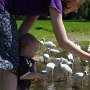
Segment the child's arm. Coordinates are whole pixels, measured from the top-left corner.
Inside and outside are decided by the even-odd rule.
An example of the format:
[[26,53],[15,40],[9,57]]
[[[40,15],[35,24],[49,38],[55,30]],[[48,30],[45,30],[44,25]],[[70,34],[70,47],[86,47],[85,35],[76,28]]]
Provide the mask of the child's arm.
[[48,79],[47,75],[44,75],[40,73],[32,72],[27,72],[27,73],[21,76],[20,79],[22,80],[29,79],[27,80],[31,79],[29,80],[34,79],[40,79],[44,80]]

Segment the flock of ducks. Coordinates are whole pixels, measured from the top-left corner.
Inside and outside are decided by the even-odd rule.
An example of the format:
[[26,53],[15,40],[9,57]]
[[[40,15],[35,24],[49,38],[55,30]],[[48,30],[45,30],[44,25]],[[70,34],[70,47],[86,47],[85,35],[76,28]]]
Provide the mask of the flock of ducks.
[[[76,85],[77,82],[81,82],[82,85],[83,83],[83,82],[85,79],[86,78],[89,76],[89,66],[86,65],[86,66],[83,72],[79,71],[81,72],[77,72],[73,73],[73,71],[75,67],[75,62],[74,57],[72,53],[68,53],[67,56],[67,58],[59,57],[61,58],[55,58],[55,60],[59,62],[60,68],[61,72],[62,70],[64,80],[67,81],[68,79],[68,78],[72,77],[73,80]],[[52,52],[54,56],[54,54],[56,54],[60,53],[60,51],[56,49],[55,50],[56,46],[53,42],[49,41],[46,42],[44,38],[41,40],[40,41],[41,45],[43,45],[47,48],[48,52]],[[50,62],[46,64],[46,66],[45,70],[42,71],[42,73],[47,73],[52,72],[53,75],[55,73],[53,72],[55,67],[58,66],[56,64],[50,61]],[[50,55],[46,53],[43,54],[44,64],[50,57]],[[87,49],[87,52],[90,53],[90,44]],[[76,44],[79,49],[81,49],[80,45],[78,45]],[[85,62],[88,62],[86,59]]]

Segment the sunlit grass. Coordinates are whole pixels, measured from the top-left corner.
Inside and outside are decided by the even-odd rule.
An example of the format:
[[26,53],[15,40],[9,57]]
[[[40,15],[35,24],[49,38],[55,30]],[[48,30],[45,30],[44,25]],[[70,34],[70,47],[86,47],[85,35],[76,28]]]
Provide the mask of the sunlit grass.
[[73,34],[82,35],[90,35],[90,22],[88,21],[64,21],[65,27],[66,27],[67,33],[71,34],[75,35]]
[[[75,34],[73,33],[80,34],[85,34],[90,35],[90,29],[89,31],[90,27],[90,22],[88,21],[64,21],[64,23],[67,33]],[[32,28],[32,31],[31,32],[35,32],[37,30],[40,31],[38,30],[42,31],[43,30],[44,31],[53,32],[52,25],[51,26],[51,21],[49,20],[38,20]],[[22,21],[18,20],[20,21],[17,21],[17,23],[18,27],[19,27]],[[35,31],[34,31],[34,30],[35,30]]]
[[[74,20],[70,21],[66,20],[68,21],[64,21],[64,23],[67,33],[67,35],[73,37],[71,36],[75,37],[74,36],[78,38],[81,37],[90,37],[90,22],[88,21],[72,21]],[[45,38],[47,40],[51,40],[56,43],[57,42],[54,35],[52,27],[51,22],[50,20],[38,20],[34,25],[30,31],[29,32],[33,34],[39,39]],[[22,21],[18,20],[20,21],[17,21],[17,25],[19,29],[20,24],[21,26]]]

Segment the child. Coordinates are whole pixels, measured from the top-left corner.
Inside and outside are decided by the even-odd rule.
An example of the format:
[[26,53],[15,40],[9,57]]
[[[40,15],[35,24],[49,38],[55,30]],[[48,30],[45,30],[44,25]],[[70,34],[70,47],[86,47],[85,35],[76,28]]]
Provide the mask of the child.
[[5,7],[4,2],[6,0],[0,0],[0,90],[16,90],[17,86],[17,78],[16,73],[18,69],[19,60],[19,56],[18,43],[17,30],[16,23],[12,16],[10,15],[8,11],[6,11],[4,5]]
[[37,49],[38,51],[39,45],[39,41],[32,35],[28,33],[24,34],[22,37],[21,35],[20,41],[20,45],[19,43],[20,47],[20,63],[18,73],[19,78],[18,81],[18,89],[21,90],[26,90],[30,88],[32,78],[33,79],[43,79],[43,80],[47,79],[47,76],[44,75],[40,73],[37,73],[35,70],[34,63],[35,63],[34,59],[31,59],[35,56]]

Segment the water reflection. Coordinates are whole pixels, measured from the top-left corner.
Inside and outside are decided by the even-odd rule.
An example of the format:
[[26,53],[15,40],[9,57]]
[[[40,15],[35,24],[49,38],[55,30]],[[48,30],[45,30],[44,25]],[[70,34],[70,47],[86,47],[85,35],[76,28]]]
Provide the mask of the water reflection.
[[[73,79],[73,76],[75,73],[81,71],[79,72],[83,72],[86,66],[88,65],[89,67],[89,63],[90,62],[86,63],[82,60],[80,60],[80,58],[75,56],[74,58],[75,60],[75,65],[73,69],[73,73],[72,77],[69,78],[68,81],[66,81],[62,79],[63,75],[60,69],[60,64],[57,62],[52,60],[50,60],[56,64],[56,68],[55,66],[53,73],[54,72],[53,76],[50,72],[49,79],[46,81],[41,80],[35,81],[34,80],[31,86],[30,90],[90,90],[90,76],[87,77],[84,81],[82,85],[80,84],[82,83],[78,83],[76,86]],[[45,69],[45,65],[47,65],[42,62],[38,62],[36,63],[37,69],[37,71],[40,72]],[[63,54],[59,56],[67,57],[66,56],[66,52],[65,53],[61,53]]]
[[[53,75],[50,73],[48,81],[42,81],[44,80],[39,81],[41,80],[37,81],[33,81],[32,86],[31,84],[31,89],[29,90],[90,90],[90,77],[87,77],[84,81],[83,85],[81,87],[81,85],[79,82],[77,86],[74,85],[74,82],[71,76],[68,81],[66,81],[62,80],[62,76],[63,76],[61,72],[60,73],[60,68],[59,64],[56,63],[57,65],[54,70],[54,74]],[[83,64],[83,62],[79,62],[76,61],[75,65],[76,64],[73,70],[73,73],[75,73],[79,71],[83,71],[86,65]],[[37,69],[39,72],[43,70],[45,67],[46,66],[42,63],[40,62],[37,62],[36,66],[37,64]]]

